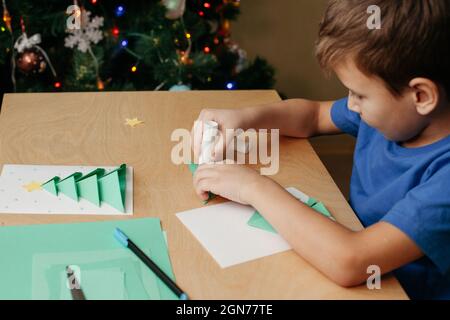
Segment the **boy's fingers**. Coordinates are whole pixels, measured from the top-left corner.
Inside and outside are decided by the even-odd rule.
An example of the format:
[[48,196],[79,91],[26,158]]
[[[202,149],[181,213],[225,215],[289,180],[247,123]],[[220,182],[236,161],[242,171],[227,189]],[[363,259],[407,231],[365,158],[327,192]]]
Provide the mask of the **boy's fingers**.
[[193,178],[193,182],[194,186],[198,185],[199,182],[203,179],[208,179],[213,177],[217,177],[218,174],[212,165],[209,167],[203,167],[207,165],[201,165],[203,166],[199,166],[199,167],[196,171]]
[[203,200],[204,200],[208,199],[209,195],[209,186],[208,179],[201,179],[195,186],[195,190],[197,195]]

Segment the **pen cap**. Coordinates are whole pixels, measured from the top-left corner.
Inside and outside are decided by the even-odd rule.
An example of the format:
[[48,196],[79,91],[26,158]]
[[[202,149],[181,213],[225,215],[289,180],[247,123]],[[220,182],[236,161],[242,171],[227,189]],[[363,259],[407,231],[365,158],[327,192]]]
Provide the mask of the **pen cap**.
[[119,228],[115,228],[114,232],[114,236],[124,247],[128,247],[128,238]]

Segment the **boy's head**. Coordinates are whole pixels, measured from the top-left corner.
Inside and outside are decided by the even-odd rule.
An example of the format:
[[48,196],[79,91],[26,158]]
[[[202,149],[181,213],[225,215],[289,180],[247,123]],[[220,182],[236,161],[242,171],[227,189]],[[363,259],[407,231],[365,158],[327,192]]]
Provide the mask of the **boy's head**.
[[[383,133],[388,139],[396,141],[407,141],[417,136],[444,112],[448,112],[450,93],[450,0],[331,0],[321,23],[316,49],[316,55],[322,67],[327,70],[333,70],[350,92],[349,101],[349,108],[361,114],[363,120]],[[381,28],[371,28],[370,21],[377,12],[370,10],[379,8]]]

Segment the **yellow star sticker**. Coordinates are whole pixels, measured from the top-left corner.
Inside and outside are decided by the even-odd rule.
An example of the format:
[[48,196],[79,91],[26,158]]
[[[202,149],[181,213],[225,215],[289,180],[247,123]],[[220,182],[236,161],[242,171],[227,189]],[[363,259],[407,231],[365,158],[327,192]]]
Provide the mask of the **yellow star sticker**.
[[138,125],[144,123],[144,121],[138,120],[138,118],[129,119],[127,118],[124,120],[126,120],[125,125],[128,125],[133,128]]
[[28,192],[31,192],[41,190],[42,188],[40,183],[33,181],[23,186]]

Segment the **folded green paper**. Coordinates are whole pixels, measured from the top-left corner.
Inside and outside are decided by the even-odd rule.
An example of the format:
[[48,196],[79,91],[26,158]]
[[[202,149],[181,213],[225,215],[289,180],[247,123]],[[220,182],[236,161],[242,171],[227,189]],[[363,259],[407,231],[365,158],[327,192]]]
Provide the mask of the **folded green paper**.
[[[254,212],[254,213],[248,221],[247,224],[250,226],[274,233],[278,233],[277,232],[269,222],[257,211]],[[305,204],[312,208],[316,211],[333,220],[335,220],[332,216],[331,214],[326,208],[322,202],[318,202],[313,198],[309,198],[307,202]]]

